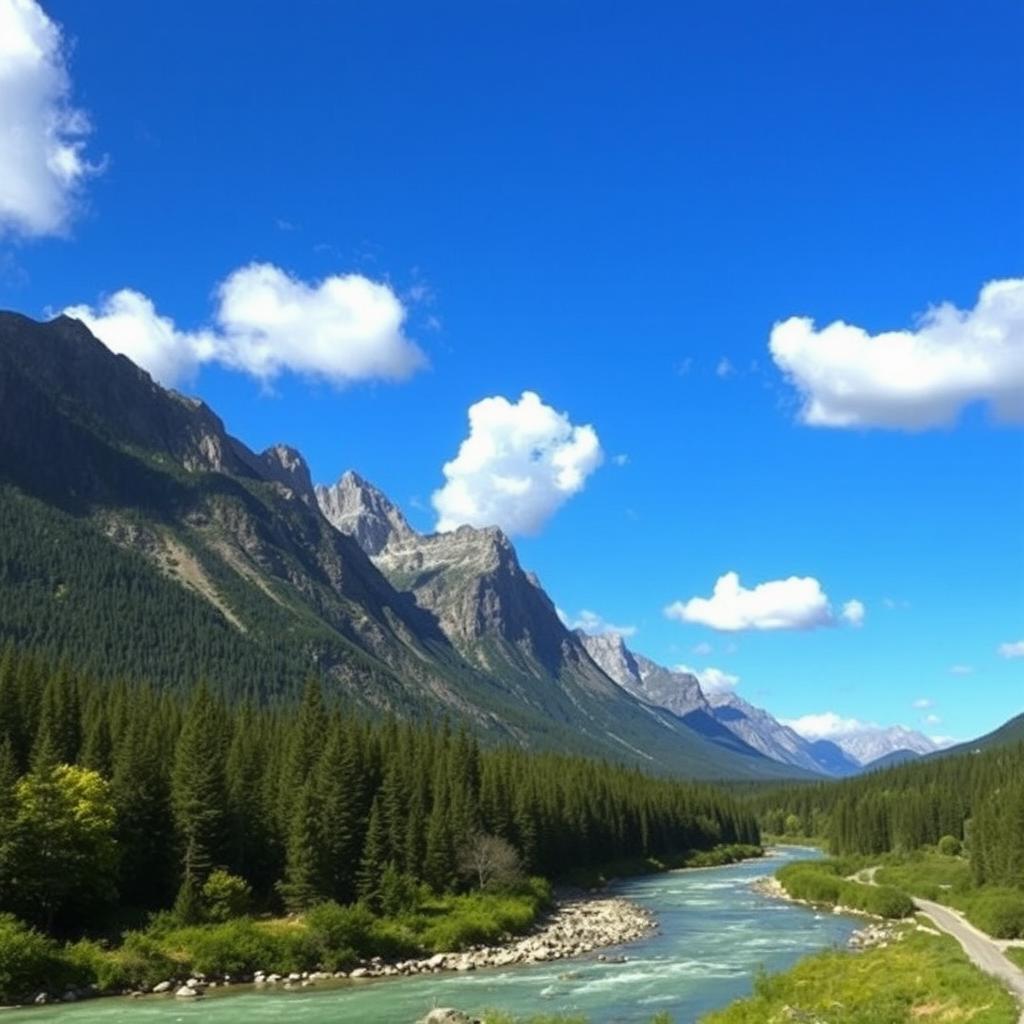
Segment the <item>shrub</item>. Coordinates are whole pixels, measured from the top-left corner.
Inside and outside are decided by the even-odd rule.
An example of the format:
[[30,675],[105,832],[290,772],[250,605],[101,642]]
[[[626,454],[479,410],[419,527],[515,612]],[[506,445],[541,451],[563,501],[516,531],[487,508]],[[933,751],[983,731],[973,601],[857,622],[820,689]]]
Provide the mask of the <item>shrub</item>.
[[376,919],[370,910],[361,905],[343,906],[335,902],[325,902],[313,908],[306,914],[304,919],[309,939],[319,961],[325,968],[338,969],[348,962],[370,954],[373,950],[372,933]]
[[12,1002],[28,994],[34,989],[52,987],[63,984],[67,975],[67,969],[60,959],[57,945],[53,941],[9,914],[0,914],[0,998],[5,1002]]
[[976,926],[995,938],[1008,939],[1024,937],[1024,893],[1007,889],[992,889],[984,892],[968,902],[966,912],[968,919]]
[[202,913],[206,920],[213,922],[225,922],[235,918],[243,917],[250,913],[252,904],[252,890],[245,880],[220,868],[211,873],[202,887],[201,891]]
[[944,835],[939,841],[937,845],[938,852],[946,856],[960,856],[962,845],[959,839],[951,835]]
[[[150,987],[161,981],[171,979],[182,973],[183,963],[169,955],[157,938],[145,932],[129,932],[124,935],[122,944],[112,955],[115,961],[105,969],[109,972],[108,986],[121,987],[135,986]],[[98,977],[97,982],[103,987],[108,987]]]

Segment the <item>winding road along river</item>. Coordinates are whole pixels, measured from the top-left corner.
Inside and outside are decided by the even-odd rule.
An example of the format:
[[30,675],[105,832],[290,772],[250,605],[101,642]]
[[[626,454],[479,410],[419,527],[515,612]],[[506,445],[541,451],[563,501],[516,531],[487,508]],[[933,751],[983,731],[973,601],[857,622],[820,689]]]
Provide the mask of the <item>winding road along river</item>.
[[766,898],[751,890],[751,880],[775,870],[785,860],[817,856],[813,851],[789,847],[777,849],[765,860],[717,868],[669,873],[624,881],[616,886],[616,893],[644,905],[658,916],[658,932],[627,946],[602,951],[608,955],[626,955],[626,963],[599,962],[596,953],[580,959],[526,967],[349,983],[304,989],[297,992],[237,990],[189,1004],[172,998],[103,999],[60,1007],[4,1012],[4,1024],[27,1022],[70,1024],[207,1024],[244,1024],[282,1021],[299,1024],[411,1024],[434,1006],[453,1006],[470,1013],[492,1007],[516,1014],[578,1012],[594,1024],[644,1024],[658,1011],[668,1011],[676,1024],[692,1024],[704,1013],[749,993],[759,966],[773,972],[787,968],[805,954],[845,942],[858,924],[852,919]]

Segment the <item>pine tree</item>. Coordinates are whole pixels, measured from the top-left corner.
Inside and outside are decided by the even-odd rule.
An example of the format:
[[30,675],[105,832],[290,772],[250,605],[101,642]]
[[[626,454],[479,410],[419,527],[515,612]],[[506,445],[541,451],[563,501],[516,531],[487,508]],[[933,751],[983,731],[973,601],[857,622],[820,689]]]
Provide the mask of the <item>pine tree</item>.
[[358,874],[358,896],[373,909],[379,910],[380,906],[382,877],[387,863],[386,856],[387,839],[380,799],[376,796],[372,803],[362,856]]
[[181,852],[181,876],[183,885],[200,888],[211,869],[223,856],[228,813],[224,769],[224,724],[219,706],[205,686],[201,686],[190,704],[176,748],[171,787],[171,801]]
[[288,910],[295,913],[304,911],[327,898],[323,881],[322,840],[320,825],[320,807],[316,795],[313,780],[308,780],[303,786],[293,808],[291,827],[288,836],[284,879],[279,886],[279,890]]

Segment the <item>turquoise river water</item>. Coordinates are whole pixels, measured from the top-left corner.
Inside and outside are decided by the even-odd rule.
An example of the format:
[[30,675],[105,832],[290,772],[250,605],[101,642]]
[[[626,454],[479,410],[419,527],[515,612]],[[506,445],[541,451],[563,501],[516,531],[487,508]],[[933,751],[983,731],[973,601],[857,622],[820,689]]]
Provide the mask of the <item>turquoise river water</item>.
[[784,860],[817,856],[813,851],[789,847],[775,850],[764,860],[717,868],[675,872],[627,880],[615,885],[615,892],[649,908],[658,918],[658,932],[627,946],[601,951],[609,955],[626,955],[626,963],[599,962],[596,953],[580,959],[533,966],[337,984],[292,992],[238,989],[185,1004],[170,997],[150,997],[143,1000],[101,999],[64,1006],[4,1012],[3,1024],[119,1024],[125,1022],[144,1024],[241,1024],[286,1021],[290,1024],[412,1024],[433,1006],[453,1006],[470,1013],[492,1007],[516,1014],[579,1013],[593,1024],[645,1024],[655,1012],[668,1011],[676,1024],[693,1024],[704,1013],[749,993],[756,970],[781,971],[806,954],[846,942],[856,925],[855,920],[765,898],[750,889],[753,879],[775,870]]

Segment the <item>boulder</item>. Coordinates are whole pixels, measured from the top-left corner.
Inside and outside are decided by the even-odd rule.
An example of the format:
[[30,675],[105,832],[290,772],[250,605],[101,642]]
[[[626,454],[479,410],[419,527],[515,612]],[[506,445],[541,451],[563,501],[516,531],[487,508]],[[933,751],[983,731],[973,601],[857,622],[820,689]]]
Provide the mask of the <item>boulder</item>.
[[186,984],[177,989],[174,995],[178,998],[197,998],[201,996],[201,992],[197,989],[191,986]]
[[172,983],[166,980],[156,984],[152,988],[152,993],[160,994],[168,992],[172,987]]
[[452,1008],[435,1008],[428,1013],[418,1024],[474,1024],[473,1020],[463,1012]]

